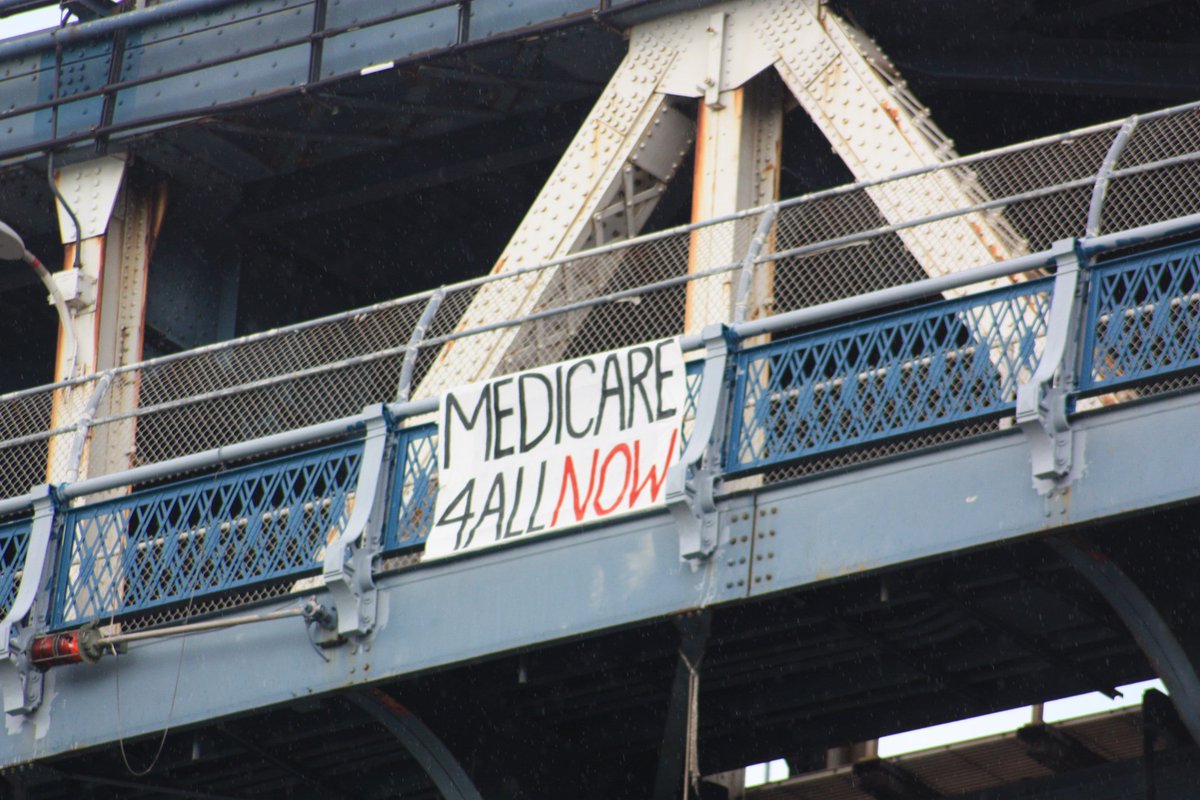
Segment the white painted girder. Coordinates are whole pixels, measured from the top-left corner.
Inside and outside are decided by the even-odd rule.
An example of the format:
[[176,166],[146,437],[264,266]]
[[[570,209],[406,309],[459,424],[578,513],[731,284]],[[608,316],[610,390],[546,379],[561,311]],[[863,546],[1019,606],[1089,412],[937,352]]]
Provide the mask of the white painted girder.
[[[655,20],[631,30],[629,52],[492,270],[508,273],[564,256],[597,241],[598,221],[620,215],[623,201],[628,228],[643,225],[652,207],[653,195],[633,214],[629,198],[620,199],[640,149],[650,140],[669,109],[668,96],[702,98],[719,114],[720,99],[772,66],[858,180],[880,179],[900,171],[936,165],[954,154],[925,112],[880,66],[881,53],[867,54],[861,35],[816,0],[738,0]],[[931,277],[1015,255],[1022,245],[1001,222],[980,212],[899,231],[898,236]],[[893,224],[971,206],[982,198],[968,176],[947,169],[866,190],[885,220]],[[505,359],[520,331],[510,327],[443,346],[416,394],[423,397],[492,375],[499,368],[519,365],[522,357]],[[459,330],[522,316],[534,310],[558,270],[545,270],[482,286],[458,324]],[[769,299],[769,287],[757,282],[757,294]],[[677,146],[677,138],[654,148]],[[701,318],[689,313],[689,327]]]
[[[627,166],[638,164],[639,155],[669,110],[667,96],[659,91],[662,77],[677,54],[675,50],[648,36],[636,40],[563,156],[494,267],[492,272],[511,272],[564,256],[585,246],[594,236],[595,215],[612,205],[623,184]],[[511,328],[473,336],[444,346],[415,394],[427,396],[492,375],[519,332]],[[544,270],[481,286],[459,323],[460,330],[531,313],[557,270]],[[643,203],[635,224],[644,224],[650,205]]]

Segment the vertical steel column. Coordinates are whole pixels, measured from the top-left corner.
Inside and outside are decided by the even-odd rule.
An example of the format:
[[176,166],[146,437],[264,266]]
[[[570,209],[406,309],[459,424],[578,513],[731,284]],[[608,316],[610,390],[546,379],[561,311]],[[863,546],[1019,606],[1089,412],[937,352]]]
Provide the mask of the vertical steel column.
[[[79,221],[78,234],[67,207],[59,201],[59,219],[62,239],[67,248],[67,268],[56,276],[68,304],[73,310],[78,353],[72,360],[60,347],[56,376],[60,380],[71,377],[70,373],[89,374],[141,361],[149,261],[165,208],[165,190],[141,186],[128,180],[126,156],[118,154],[62,167],[55,176],[61,194]],[[132,466],[134,455],[134,420],[96,431],[87,463],[80,464],[78,473],[117,471]],[[106,398],[105,415],[132,409],[137,404],[138,376],[135,371],[115,376]],[[48,480],[53,483],[61,482],[70,466],[52,447]],[[53,424],[71,425],[72,401],[65,393],[55,404]],[[78,256],[79,270],[70,269]]]
[[674,621],[680,633],[679,656],[674,674],[652,797],[656,800],[686,800],[697,790],[700,777],[698,759],[699,669],[704,656],[711,625],[711,611],[703,610],[676,617]]
[[[784,99],[776,84],[759,77],[737,88],[721,91],[720,80],[725,49],[724,13],[715,14],[708,30],[715,52],[710,56],[709,73],[713,82],[700,105],[695,157],[692,210],[692,222],[699,222],[778,200]],[[691,274],[742,261],[743,271],[694,280],[688,284],[684,332],[699,332],[708,323],[734,321],[737,314],[757,316],[771,296],[772,284],[769,264],[754,265],[754,258],[749,259],[751,275],[747,278],[745,253],[756,246],[750,231],[754,218],[699,228],[691,233],[688,268]],[[771,229],[767,226],[757,247],[760,252]],[[742,284],[739,277],[745,281],[745,297],[741,295]]]

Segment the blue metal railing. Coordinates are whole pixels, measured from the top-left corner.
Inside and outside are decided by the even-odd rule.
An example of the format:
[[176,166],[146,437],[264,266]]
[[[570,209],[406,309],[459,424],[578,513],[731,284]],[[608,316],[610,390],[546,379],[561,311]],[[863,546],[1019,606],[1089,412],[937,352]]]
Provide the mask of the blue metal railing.
[[1036,368],[1041,340],[1045,338],[1051,298],[1051,279],[1042,279],[750,348],[738,353],[732,422],[725,462],[727,472],[751,471],[788,461],[1011,411],[1015,407],[1016,386]]
[[431,529],[438,486],[437,475],[437,447],[438,439],[436,423],[400,430],[396,433],[392,478],[389,496],[388,514],[384,534],[384,551],[390,553],[423,545]]
[[[727,402],[722,471],[726,476],[743,475],[878,442],[1013,413],[1018,387],[1034,380],[1053,321],[1055,278],[1045,277],[959,298],[934,302],[736,350],[736,342],[827,319],[846,318],[843,306],[794,312],[770,330],[760,321],[733,327],[733,375],[722,387]],[[50,626],[63,629],[92,619],[128,616],[259,585],[276,585],[320,572],[327,543],[347,530],[364,454],[361,438],[61,510],[61,542],[52,589]],[[1096,393],[1200,368],[1200,244],[1199,240],[1084,268],[1090,281],[1087,292],[1067,298],[1080,343],[1078,362],[1064,372],[1081,376],[1069,394]],[[385,554],[419,551],[430,531],[438,486],[436,424],[393,429],[381,545]],[[0,606],[11,606],[32,528],[27,520],[0,525]],[[690,435],[700,412],[703,360],[689,363],[683,433]],[[330,435],[333,429],[360,430],[362,423],[350,418],[271,446],[284,447]],[[103,483],[86,482],[59,487],[63,500],[116,487],[111,476]],[[196,461],[208,465],[255,452],[251,442]],[[127,474],[124,483],[152,480],[144,467]],[[909,301],[919,297],[924,283],[905,288]],[[874,306],[897,299],[890,294],[873,298]]]
[[1193,242],[1160,249],[1101,265],[1092,271],[1083,349],[1085,361],[1078,388],[1083,392],[1093,392],[1136,383],[1200,365],[1200,245]]
[[69,626],[95,618],[119,616],[275,580],[311,574],[321,569],[324,546],[346,526],[361,461],[362,442],[350,442],[68,509],[66,513],[51,622],[53,627]]
[[22,577],[21,572],[23,568],[31,531],[31,521],[26,519],[0,525],[0,617],[11,608]]

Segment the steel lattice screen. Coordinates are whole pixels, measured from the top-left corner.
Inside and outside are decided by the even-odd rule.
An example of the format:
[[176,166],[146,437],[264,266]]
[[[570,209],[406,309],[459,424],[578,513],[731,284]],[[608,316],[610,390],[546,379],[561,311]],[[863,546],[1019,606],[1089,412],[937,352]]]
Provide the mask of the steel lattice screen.
[[305,574],[319,569],[325,544],[344,530],[352,507],[362,452],[361,442],[351,442],[190,480],[68,510],[52,621],[58,627],[98,617],[119,616],[198,597]]
[[0,618],[7,614],[12,607],[23,576],[23,571],[31,530],[31,522],[27,520],[19,520],[0,525]]
[[1086,391],[1105,389],[1146,380],[1167,373],[1200,366],[1200,245],[1189,243],[1116,261],[1093,270],[1091,282],[1084,348],[1085,365],[1081,372],[1080,389]]
[[1051,295],[1049,281],[1044,279],[748,349],[739,354],[733,420],[725,468],[734,471],[749,470],[995,414],[1013,407],[1017,383],[1028,378],[1035,368],[1045,334]]

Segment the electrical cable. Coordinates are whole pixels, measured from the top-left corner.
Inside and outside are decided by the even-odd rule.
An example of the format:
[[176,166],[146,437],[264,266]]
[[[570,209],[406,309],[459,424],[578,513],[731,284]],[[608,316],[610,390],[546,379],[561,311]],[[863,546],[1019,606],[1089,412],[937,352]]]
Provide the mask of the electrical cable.
[[[161,756],[170,730],[170,723],[177,700],[187,640],[185,635],[181,640],[174,686],[162,734],[154,756],[144,770],[135,770],[131,765],[125,747],[121,706],[119,654],[115,644],[111,645],[111,651],[114,657],[117,726],[119,749],[123,763],[130,775],[139,778],[146,776],[153,770]],[[189,598],[184,624],[189,623],[193,606],[194,592]]]

